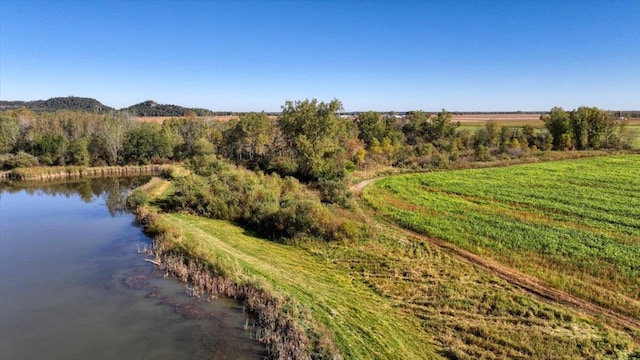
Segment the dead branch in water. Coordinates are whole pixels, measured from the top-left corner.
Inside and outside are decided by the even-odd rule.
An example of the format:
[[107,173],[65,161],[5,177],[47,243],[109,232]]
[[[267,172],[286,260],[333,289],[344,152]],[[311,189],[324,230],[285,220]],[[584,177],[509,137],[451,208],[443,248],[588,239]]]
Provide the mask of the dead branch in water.
[[149,262],[159,267],[161,267],[161,263],[158,261],[151,259],[144,259],[144,261]]

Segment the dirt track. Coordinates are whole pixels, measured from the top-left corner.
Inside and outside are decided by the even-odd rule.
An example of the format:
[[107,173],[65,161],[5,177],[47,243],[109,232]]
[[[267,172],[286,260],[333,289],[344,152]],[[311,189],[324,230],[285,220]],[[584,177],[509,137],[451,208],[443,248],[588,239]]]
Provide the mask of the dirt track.
[[[570,307],[579,312],[597,318],[603,318],[609,324],[623,328],[633,337],[636,343],[640,344],[640,338],[632,331],[640,331],[640,319],[624,315],[585,300],[545,284],[538,279],[497,262],[459,248],[451,243],[426,236],[393,224],[388,225],[409,236],[423,240],[435,247],[452,255],[463,262],[479,267],[521,289],[528,294],[549,303],[559,304]],[[360,195],[365,186],[379,179],[368,179],[356,184],[352,189],[356,195]]]

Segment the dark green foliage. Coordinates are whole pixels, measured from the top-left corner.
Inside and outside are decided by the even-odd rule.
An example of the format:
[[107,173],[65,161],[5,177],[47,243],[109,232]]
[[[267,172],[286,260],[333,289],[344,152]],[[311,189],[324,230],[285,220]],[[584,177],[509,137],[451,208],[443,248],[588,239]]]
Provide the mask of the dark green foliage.
[[72,141],[69,145],[66,152],[65,157],[65,161],[67,165],[89,166],[90,160],[89,143],[86,138],[82,137]]
[[597,149],[601,147],[621,147],[625,146],[618,141],[620,134],[624,134],[626,123],[625,118],[617,118],[611,113],[599,109],[595,107],[584,107],[584,106],[568,113],[561,109],[563,108],[554,107],[548,116],[542,116],[541,119],[545,122],[545,126],[549,131],[553,137],[553,149],[558,150],[570,149],[574,147],[579,150],[590,149]]
[[407,120],[406,124],[402,127],[402,131],[406,139],[407,145],[414,145],[418,144],[422,141],[424,132],[423,131],[427,124],[429,118],[428,114],[422,111],[413,111],[407,115]]
[[386,127],[381,115],[376,112],[370,111],[359,114],[356,120],[356,124],[358,128],[358,136],[365,144],[369,149],[374,139],[376,139],[379,143],[386,135]]
[[164,122],[163,127],[167,127],[171,133],[175,135],[174,142],[174,155],[177,160],[182,160],[190,158],[194,156],[211,154],[213,151],[211,147],[214,144],[208,145],[200,140],[204,139],[210,142],[207,138],[207,134],[208,124],[203,120],[191,117],[189,118],[171,119]]
[[569,121],[569,117],[567,113],[560,107],[555,107],[551,109],[551,110],[549,115],[545,115],[541,116],[541,120],[544,120],[545,126],[549,131],[553,138],[553,150],[562,150],[568,145],[566,139],[563,139],[563,135],[565,135],[571,128]]
[[[168,206],[176,210],[185,210],[201,216],[234,221],[243,224],[273,240],[284,241],[304,237],[310,237],[329,240],[346,238],[347,234],[358,233],[355,225],[344,225],[346,220],[339,217],[329,208],[321,203],[319,198],[309,191],[294,178],[283,178],[277,175],[266,175],[231,166],[213,157],[205,157],[198,163],[190,162],[196,174],[176,179],[174,193],[167,201]],[[329,181],[336,192],[334,196],[349,197],[345,194],[341,194],[335,183]]]
[[23,151],[20,151],[16,154],[5,154],[0,157],[0,168],[4,170],[10,170],[16,168],[21,168],[37,166],[39,164],[37,158]]
[[353,194],[348,188],[343,181],[336,179],[329,179],[323,178],[318,181],[318,188],[320,192],[320,198],[322,202],[337,204],[344,207],[348,207]]
[[491,160],[491,156],[487,147],[487,146],[481,143],[478,143],[474,148],[474,154],[478,161],[489,161]]
[[607,114],[595,107],[581,107],[576,110],[571,112],[569,118],[570,123],[578,151],[588,148],[598,148],[600,145],[600,141],[607,125]]
[[116,110],[101,103],[95,99],[89,98],[69,96],[70,97],[57,97],[46,100],[26,101],[0,101],[0,103],[4,109],[15,109],[23,107],[33,111],[42,112],[52,112],[60,110],[64,110],[85,111],[95,113],[107,113]]
[[149,200],[149,196],[145,191],[140,189],[136,189],[127,195],[126,202],[127,207],[134,210],[142,206],[147,204]]
[[422,136],[426,142],[433,142],[438,140],[447,139],[454,137],[456,130],[460,125],[460,122],[452,123],[452,115],[444,109],[434,117],[430,119],[430,121],[423,124]]
[[123,157],[131,163],[142,164],[147,164],[156,162],[162,159],[168,159],[173,155],[173,151],[171,134],[159,124],[151,123],[143,123],[129,131],[125,137],[123,151]]
[[[364,170],[381,165],[399,166],[416,170],[449,167],[469,161],[505,160],[535,155],[550,149],[629,148],[633,142],[632,132],[625,131],[629,120],[595,108],[582,107],[570,113],[554,107],[548,116],[542,116],[546,129],[537,129],[529,125],[522,127],[503,127],[495,120],[487,122],[484,127],[476,131],[468,129],[458,130],[459,123],[452,123],[452,115],[444,110],[434,115],[419,111],[409,112],[406,117],[374,112],[359,113],[355,118],[340,114],[343,105],[337,100],[326,103],[313,100],[287,101],[276,121],[265,113],[248,113],[228,122],[198,118],[195,111],[188,113],[186,118],[171,118],[161,124],[141,123],[123,113],[112,112],[105,114],[64,110],[53,113],[36,113],[24,108],[0,112],[0,153],[15,153],[22,151],[37,157],[40,164],[93,166],[162,163],[177,161],[189,161],[195,164],[208,162],[213,154],[249,169],[295,177],[302,181],[316,183],[319,179],[334,181],[357,169]],[[341,195],[330,186],[321,191],[324,202],[346,204]],[[154,102],[144,102],[145,107],[159,108]],[[78,98],[63,98],[65,102],[73,103]],[[211,172],[210,167],[199,173]]]
[[149,117],[158,116],[176,116],[176,117],[193,115],[202,116],[210,116],[215,114],[211,111],[206,109],[196,108],[186,108],[181,106],[166,104],[159,104],[152,100],[148,100],[121,110],[136,116],[145,116]]
[[499,123],[495,120],[488,120],[485,126],[485,132],[486,130],[484,141],[485,144],[490,147],[497,146],[499,143],[500,137],[501,131],[502,133],[502,128]]
[[32,142],[32,154],[36,156],[42,164],[49,165],[65,165],[64,160],[64,154],[67,144],[66,139],[61,135],[57,135],[49,133],[45,133],[39,138]]

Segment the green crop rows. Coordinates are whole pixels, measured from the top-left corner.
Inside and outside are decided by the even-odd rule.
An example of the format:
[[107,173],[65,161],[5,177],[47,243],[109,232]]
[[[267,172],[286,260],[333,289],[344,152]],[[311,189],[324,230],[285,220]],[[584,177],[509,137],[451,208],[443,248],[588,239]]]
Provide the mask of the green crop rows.
[[384,216],[406,227],[426,235],[448,241],[468,250],[487,255],[542,278],[553,285],[633,316],[640,316],[640,175],[640,155],[627,155],[523,165],[511,167],[398,176],[380,180],[365,190],[363,196],[371,206]]

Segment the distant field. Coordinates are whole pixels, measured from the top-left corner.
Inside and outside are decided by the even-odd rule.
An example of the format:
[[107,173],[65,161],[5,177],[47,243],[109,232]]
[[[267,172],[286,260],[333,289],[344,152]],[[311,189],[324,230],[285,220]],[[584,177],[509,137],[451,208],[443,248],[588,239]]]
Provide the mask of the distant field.
[[517,127],[521,127],[526,125],[530,125],[536,127],[541,127],[545,124],[540,119],[540,114],[465,114],[461,115],[453,115],[452,122],[460,122],[463,128],[468,127],[477,127],[484,126],[488,120],[496,120],[501,126]]
[[[174,118],[176,117],[166,116],[158,116],[154,117],[138,117],[139,121],[144,122],[152,122],[161,123],[169,119]],[[238,116],[233,115],[229,115],[227,116],[222,116],[202,117],[199,118],[210,118],[215,120],[224,121],[228,121],[233,118],[237,118]]]
[[640,155],[628,155],[532,164],[501,168],[396,176],[381,180],[366,188],[362,194],[370,205],[385,217],[405,227],[429,236],[447,241],[468,250],[500,261],[542,279],[553,286],[598,304],[639,319],[640,311]]

